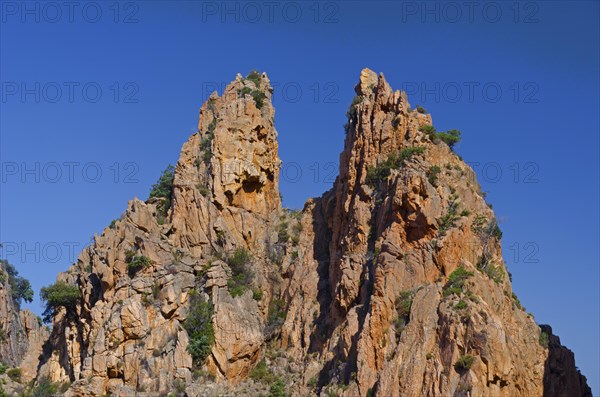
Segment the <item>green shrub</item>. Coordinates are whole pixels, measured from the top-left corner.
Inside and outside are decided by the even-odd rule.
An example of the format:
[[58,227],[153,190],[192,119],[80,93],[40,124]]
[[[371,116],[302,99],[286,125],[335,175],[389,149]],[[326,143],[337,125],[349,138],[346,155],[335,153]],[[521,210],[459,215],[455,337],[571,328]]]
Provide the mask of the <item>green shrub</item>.
[[444,235],[446,231],[454,227],[456,222],[460,217],[458,213],[458,204],[455,197],[451,195],[451,200],[446,214],[438,220],[439,230],[439,235]]
[[285,391],[286,386],[284,382],[281,378],[278,378],[271,384],[270,389],[269,397],[286,397],[287,395]]
[[505,275],[504,271],[500,265],[494,265],[491,259],[486,259],[484,255],[477,264],[477,269],[488,276],[492,280],[498,284],[503,283]]
[[444,142],[452,149],[453,149],[454,145],[460,141],[461,137],[461,131],[460,131],[456,129],[453,129],[446,132],[441,132],[437,134],[437,136],[440,140]]
[[524,311],[525,311],[525,309],[522,305],[516,294],[513,291],[512,296],[512,298],[515,306],[520,309]]
[[368,167],[366,176],[365,181],[369,186],[374,187],[378,185],[381,182],[387,179],[390,174],[391,167],[387,161],[384,162],[373,167]]
[[498,240],[502,239],[502,233],[495,218],[488,222],[486,217],[484,215],[478,214],[473,221],[471,226],[471,230],[476,234],[486,243],[492,237]]
[[261,301],[264,295],[264,293],[262,290],[258,289],[253,289],[253,299],[257,301]]
[[491,224],[492,230],[491,235],[498,240],[501,240],[502,236],[502,233],[498,225],[496,220],[494,219],[492,222],[492,226]]
[[395,305],[397,317],[394,318],[393,322],[395,329],[396,337],[399,338],[405,327],[408,323],[410,319],[410,314],[412,306],[414,294],[410,291],[402,291],[398,296],[395,301]]
[[435,127],[431,125],[424,125],[419,127],[419,131],[424,133],[429,137],[432,142],[437,142],[437,131]]
[[43,313],[43,321],[47,323],[51,322],[58,309],[62,307],[66,308],[67,316],[72,316],[75,312],[76,305],[81,298],[81,292],[78,286],[65,283],[66,282],[58,281],[56,283],[46,287],[43,287],[40,292],[40,297],[43,302],[45,302],[45,309]]
[[462,300],[459,300],[459,301],[454,307],[455,310],[463,310],[467,308],[468,306],[466,302]]
[[269,308],[267,320],[267,325],[271,327],[281,325],[285,319],[286,315],[285,310],[285,301],[281,299],[274,299],[269,303]]
[[266,96],[262,91],[258,90],[254,90],[251,94],[255,102],[257,108],[260,109],[264,106],[264,101],[266,98]]
[[0,363],[0,375],[1,375],[5,374],[8,368],[8,366],[6,364],[2,363]]
[[[202,158],[205,164],[209,164],[210,161],[213,155],[212,150],[212,143],[214,139],[214,132],[216,128],[217,120],[218,119],[214,118],[208,126],[207,131],[203,134],[204,138],[200,141],[200,149],[203,153]],[[196,165],[199,166],[199,164]]]
[[347,119],[349,120],[353,119],[356,115],[357,110],[357,105],[362,102],[363,98],[360,96],[355,96],[353,99],[351,104],[346,114]]
[[399,152],[389,154],[387,159],[381,163],[373,167],[368,167],[365,182],[369,185],[373,187],[377,186],[381,182],[387,179],[391,172],[391,169],[397,169],[401,168],[403,164],[413,156],[415,155],[424,153],[425,147],[418,147],[412,146],[404,148]]
[[248,266],[249,262],[251,261],[251,257],[248,251],[244,248],[237,248],[233,254],[227,257],[226,261],[228,264],[232,271],[232,275],[228,282],[228,288],[231,296],[235,297],[243,295],[248,289],[252,279],[252,273]]
[[424,154],[425,148],[420,146],[410,146],[402,149],[397,156],[395,160],[394,168],[400,168],[405,161],[409,160],[413,155]]
[[443,296],[446,297],[452,294],[460,295],[463,291],[464,284],[468,278],[474,275],[474,273],[466,270],[462,265],[450,274],[446,283],[443,289]]
[[427,113],[426,108],[425,110],[422,106],[418,105],[416,107],[417,112],[422,114],[426,114]]
[[246,80],[252,81],[255,85],[257,89],[258,88],[260,83],[261,78],[261,74],[256,70],[253,69],[246,77]]
[[298,222],[293,224],[292,229],[292,233],[291,240],[294,246],[298,245],[300,239],[300,235],[302,231],[302,223]]
[[28,280],[20,276],[15,267],[6,260],[0,260],[0,274],[3,278],[2,284],[6,282],[6,277],[3,272],[6,272],[8,279],[8,284],[11,290],[11,297],[16,308],[19,309],[22,301],[28,302],[32,302],[34,293]]
[[28,395],[28,397],[53,397],[59,392],[60,386],[58,383],[53,383],[49,378],[43,377],[38,382],[31,390]]
[[254,83],[255,89],[248,87],[243,87],[239,92],[240,96],[244,96],[250,94],[255,102],[257,108],[260,109],[264,106],[264,100],[266,99],[266,95],[258,88],[260,87],[261,75],[258,71],[252,70],[246,77],[245,79],[250,81]]
[[128,273],[130,277],[134,277],[137,273],[137,272],[150,266],[151,266],[152,262],[149,258],[143,255],[138,255],[132,250],[128,250],[126,253],[126,260]]
[[13,381],[18,383],[22,382],[21,381],[22,372],[20,368],[11,368],[6,371],[7,376]]
[[288,227],[288,222],[285,220],[283,220],[278,224],[277,229],[278,241],[281,243],[285,243],[289,240]]
[[544,331],[543,330],[540,334],[539,338],[539,342],[542,347],[547,348],[548,348],[549,344],[549,338],[548,334]]
[[240,95],[243,96],[248,95],[252,93],[252,89],[249,87],[243,87],[240,91]]
[[268,368],[264,359],[263,359],[250,371],[249,378],[257,382],[268,384],[273,382],[277,379],[273,374]]
[[479,215],[476,215],[471,225],[471,228],[472,232],[479,235],[483,233],[485,224],[487,223],[487,218],[483,215],[481,214],[477,214]]
[[410,311],[412,306],[413,298],[413,293],[410,291],[404,291],[400,293],[395,302],[397,313],[400,317],[410,317]]
[[461,372],[470,370],[474,361],[474,357],[471,355],[466,354],[461,356],[454,365],[454,367],[457,372]]
[[191,355],[195,364],[198,366],[202,365],[210,353],[215,340],[214,330],[212,321],[213,311],[213,304],[209,301],[204,301],[201,297],[194,293],[190,299],[190,309],[186,319],[183,324],[184,329],[188,332],[189,338],[188,351]]
[[430,125],[424,125],[419,127],[419,131],[425,133],[433,143],[439,143],[439,141],[445,142],[453,150],[454,145],[460,141],[461,137],[461,131],[454,129],[444,132],[438,132],[434,126]]
[[433,185],[436,186],[437,184],[438,176],[441,171],[440,167],[436,165],[435,165],[431,167],[430,168],[427,174],[429,182]]
[[152,187],[150,193],[149,198],[154,198],[161,199],[157,207],[157,212],[159,216],[166,217],[171,204],[173,190],[174,172],[174,166],[169,164],[163,172],[156,183]]

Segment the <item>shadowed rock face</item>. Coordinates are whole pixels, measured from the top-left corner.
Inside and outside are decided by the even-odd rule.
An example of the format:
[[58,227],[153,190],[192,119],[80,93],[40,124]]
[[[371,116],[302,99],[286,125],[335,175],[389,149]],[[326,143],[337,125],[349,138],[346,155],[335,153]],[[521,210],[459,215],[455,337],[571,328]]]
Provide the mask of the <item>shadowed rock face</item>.
[[[492,210],[486,203],[472,169],[424,127],[432,124],[431,116],[411,109],[404,92],[393,91],[383,76],[363,69],[350,111],[339,174],[332,189],[320,198],[308,200],[301,213],[281,209],[278,182],[280,164],[269,80],[264,74],[236,78],[219,97],[215,92],[201,108],[198,131],[184,144],[174,172],[171,205],[166,215],[160,213],[161,200],[131,200],[124,215],[80,255],[77,263],[57,279],[79,286],[83,296],[74,313],[58,312],[37,374],[56,381],[73,381],[67,396],[133,395],[145,392],[154,395],[185,389],[188,395],[266,395],[269,386],[247,380],[251,371],[264,356],[268,368],[283,379],[292,395],[385,396],[590,396],[585,380],[575,368],[572,354],[552,335],[547,349],[540,342],[541,329],[515,298],[502,257],[499,234]],[[203,367],[214,379],[192,376],[197,367],[187,349],[191,339],[184,326],[195,298],[212,302],[215,341]],[[132,275],[128,269],[128,250],[147,258],[151,264]],[[242,248],[250,254],[242,273],[231,256]]]
[[[42,352],[42,347],[49,334],[49,330],[41,324],[37,317],[30,310],[21,310],[13,298],[13,291],[9,281],[9,275],[5,268],[6,262],[1,260],[0,265],[0,362],[8,367],[21,368],[21,378],[24,383],[28,382],[36,377],[39,356]],[[21,390],[21,386],[5,375],[0,375],[0,379],[5,383],[4,388],[5,392],[17,394]]]

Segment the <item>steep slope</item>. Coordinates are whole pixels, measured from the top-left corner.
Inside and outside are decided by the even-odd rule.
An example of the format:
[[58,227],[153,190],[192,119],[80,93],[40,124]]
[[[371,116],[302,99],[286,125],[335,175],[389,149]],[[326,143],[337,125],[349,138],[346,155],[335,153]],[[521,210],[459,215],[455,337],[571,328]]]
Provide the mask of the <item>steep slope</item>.
[[[104,231],[80,256],[76,265],[57,278],[59,282],[78,286],[84,296],[72,307],[59,307],[53,321],[50,354],[41,362],[40,376],[46,376],[55,382],[73,381],[72,395],[129,394],[142,391],[167,393],[172,390],[174,384],[191,383],[192,357],[187,350],[189,339],[183,324],[193,297],[211,301],[214,312],[214,344],[206,366],[214,376],[234,381],[243,378],[257,361],[264,342],[263,323],[273,291],[272,278],[277,276],[267,257],[271,239],[276,240],[274,228],[280,218],[281,206],[277,186],[280,162],[277,153],[276,132],[273,125],[272,90],[266,77],[256,74],[249,79],[238,78],[228,86],[221,98],[215,94],[201,107],[198,131],[184,145],[172,179],[172,187],[166,198],[158,195],[147,202],[132,200],[122,218]],[[232,269],[222,260],[234,255],[237,249],[249,259],[237,269],[244,277],[233,298],[228,290],[228,279],[232,278]],[[253,299],[254,291],[259,291],[263,298]]]
[[470,168],[450,149],[453,135],[434,132],[430,115],[410,108],[405,93],[392,90],[383,77],[364,69],[350,111],[344,150],[340,157],[340,172],[332,189],[320,198],[309,200],[301,213],[282,209],[278,190],[279,162],[269,79],[263,74],[238,75],[219,98],[215,92],[201,108],[198,130],[184,145],[174,171],[165,174],[147,202],[132,199],[123,217],[105,230],[58,281],[81,291],[81,298],[54,306],[53,329],[37,374],[57,382],[74,382],[67,395],[156,395],[171,392],[182,395],[259,395],[284,389],[295,395],[384,396],[592,396],[585,380],[575,368],[572,356],[546,328],[544,333],[516,299],[501,255],[500,230]]
[[[441,140],[452,134],[438,134],[432,129],[430,116],[410,109],[404,93],[392,91],[385,79],[369,70],[363,70],[349,117],[345,147],[340,157],[340,173],[332,190],[308,206],[313,225],[314,245],[305,248],[318,259],[309,270],[304,264],[295,265],[288,292],[291,302],[283,333],[283,345],[301,355],[317,353],[321,365],[316,367],[314,373],[322,390],[333,388],[340,396],[377,395],[383,396],[454,395],[493,396],[592,395],[584,380],[574,368],[552,374],[553,382],[546,383],[548,352],[539,326],[523,309],[512,291],[501,253],[500,232],[491,209],[486,203],[473,171]],[[549,383],[570,386],[561,390],[548,388]]]
[[[36,370],[38,358],[42,351],[42,345],[48,336],[49,331],[30,310],[20,310],[20,304],[23,299],[31,301],[32,291],[28,281],[19,276],[15,268],[5,260],[1,260],[0,265],[0,365],[4,371],[16,370],[20,375],[20,379],[24,382],[28,382],[37,376]],[[2,372],[3,381],[11,383],[4,388],[7,392],[20,389],[20,385],[10,381],[10,377],[5,376]]]

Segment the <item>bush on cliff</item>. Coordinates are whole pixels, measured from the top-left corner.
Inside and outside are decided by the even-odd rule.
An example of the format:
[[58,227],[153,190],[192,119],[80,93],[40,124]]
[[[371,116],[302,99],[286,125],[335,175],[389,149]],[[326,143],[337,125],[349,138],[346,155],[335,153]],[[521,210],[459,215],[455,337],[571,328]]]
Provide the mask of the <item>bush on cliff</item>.
[[241,296],[249,288],[253,275],[248,265],[251,260],[251,257],[248,251],[244,248],[238,248],[231,255],[226,258],[226,261],[232,271],[232,275],[227,284],[230,293],[232,297]]
[[190,309],[187,317],[183,324],[184,328],[187,332],[189,337],[188,351],[192,357],[194,362],[197,366],[201,366],[204,362],[210,353],[215,340],[214,329],[212,319],[214,309],[211,301],[204,301],[198,294],[194,293],[191,296]]
[[130,277],[134,277],[137,273],[137,272],[150,266],[152,262],[149,258],[143,255],[138,255],[132,250],[128,250],[126,253],[126,261],[127,265],[128,273]]
[[474,361],[474,357],[471,355],[466,354],[460,357],[455,364],[454,367],[457,372],[463,372],[467,371],[471,368]]
[[440,140],[444,142],[452,149],[453,149],[454,145],[460,141],[461,137],[461,131],[460,131],[456,129],[453,129],[446,132],[441,132],[437,134],[437,136]]
[[82,295],[78,286],[69,284],[62,281],[57,281],[56,283],[46,287],[43,287],[40,292],[40,297],[43,302],[45,302],[45,309],[43,313],[43,322],[50,323],[57,312],[61,308],[66,308],[67,316],[71,316],[75,312],[76,306]]
[[443,289],[443,296],[446,297],[452,294],[460,295],[463,291],[464,284],[468,278],[474,275],[473,272],[467,271],[464,267],[460,266],[454,271],[449,275],[448,280],[446,284]]
[[172,195],[173,191],[174,172],[174,168],[172,165],[168,165],[161,175],[156,183],[152,187],[149,198],[155,198],[160,200],[157,208],[159,217],[165,218],[171,206]]
[[397,169],[401,168],[403,164],[413,156],[417,154],[422,154],[426,150],[422,147],[415,146],[411,146],[402,149],[400,152],[389,154],[387,159],[374,167],[368,167],[365,182],[372,187],[376,187],[381,182],[387,179],[391,172],[391,169]]
[[[0,281],[3,285],[7,281],[11,289],[12,299],[17,309],[19,309],[22,301],[32,302],[33,298],[33,291],[30,282],[26,279],[20,276],[15,267],[6,260],[0,260]],[[7,280],[2,270],[3,268],[8,276],[8,280]]]

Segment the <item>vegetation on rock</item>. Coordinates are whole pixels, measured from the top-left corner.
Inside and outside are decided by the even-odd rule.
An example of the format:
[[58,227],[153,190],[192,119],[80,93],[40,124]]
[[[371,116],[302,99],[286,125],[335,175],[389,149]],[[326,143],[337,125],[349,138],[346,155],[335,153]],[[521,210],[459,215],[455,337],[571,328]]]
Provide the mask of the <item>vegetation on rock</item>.
[[269,370],[264,359],[263,359],[250,371],[249,378],[257,382],[268,384],[274,382],[276,379],[275,375]]
[[466,354],[460,357],[456,362],[454,366],[454,367],[458,372],[462,372],[470,370],[474,361],[474,357],[472,355]]
[[428,176],[428,180],[432,185],[437,186],[437,181],[439,173],[440,175],[441,170],[439,166],[435,165],[429,168],[427,175]]
[[157,199],[157,215],[161,224],[166,217],[171,206],[174,176],[174,167],[169,164],[163,172],[156,183],[152,186],[149,197],[151,199]]
[[143,255],[137,255],[135,251],[129,249],[126,253],[126,260],[128,273],[130,277],[134,277],[139,271],[151,266],[152,262],[149,258]]
[[434,126],[430,125],[423,125],[419,127],[419,131],[423,132],[429,137],[432,142],[437,143],[441,141],[445,143],[452,149],[460,141],[462,133],[456,129],[449,130],[445,132],[438,132]]
[[406,325],[407,325],[410,319],[410,313],[413,301],[414,293],[410,291],[402,291],[396,299],[395,304],[397,316],[394,320],[395,331],[397,338],[399,338]]
[[[0,283],[3,284],[7,282],[10,287],[13,301],[17,309],[20,308],[22,301],[28,302],[32,302],[34,293],[28,280],[20,276],[15,267],[6,260],[0,260]],[[6,279],[5,273],[7,275]]]
[[443,296],[446,297],[453,294],[459,295],[463,292],[463,288],[465,283],[468,278],[474,275],[474,273],[466,270],[463,266],[460,266],[450,274],[446,283],[443,289]]
[[43,287],[40,292],[40,297],[43,302],[45,302],[45,309],[43,313],[43,321],[46,323],[51,323],[53,318],[60,308],[65,308],[68,317],[73,316],[77,305],[82,296],[78,286],[69,284],[62,281],[57,281],[56,283],[46,287]]
[[202,365],[210,353],[215,340],[214,329],[212,319],[214,309],[212,303],[204,300],[196,293],[191,294],[189,311],[186,319],[182,325],[187,332],[189,337],[188,351],[192,357],[195,365],[200,366]]
[[232,275],[227,283],[229,291],[232,297],[236,297],[241,295],[248,290],[248,289],[253,277],[251,270],[248,266],[251,260],[251,257],[247,249],[243,248],[238,248],[231,255],[226,258],[226,261],[232,271]]
[[392,169],[397,169],[401,168],[403,164],[415,155],[424,153],[425,149],[424,147],[419,147],[411,146],[403,148],[400,152],[389,154],[386,160],[373,167],[368,167],[365,182],[372,187],[375,187],[388,178]]

